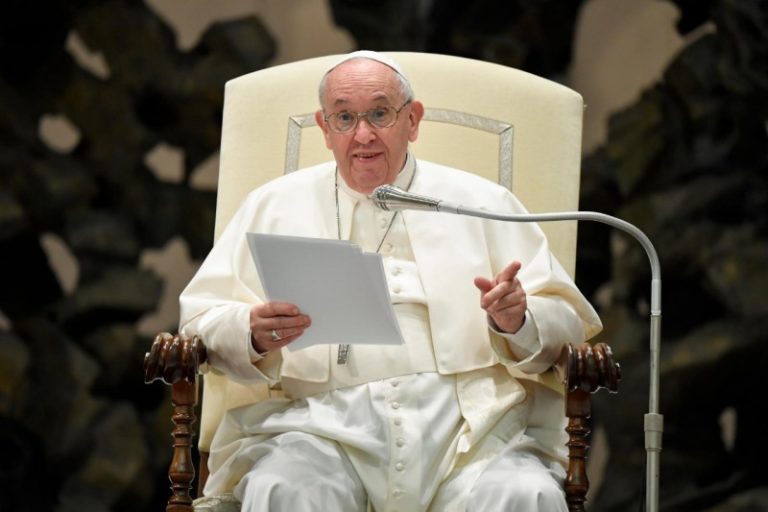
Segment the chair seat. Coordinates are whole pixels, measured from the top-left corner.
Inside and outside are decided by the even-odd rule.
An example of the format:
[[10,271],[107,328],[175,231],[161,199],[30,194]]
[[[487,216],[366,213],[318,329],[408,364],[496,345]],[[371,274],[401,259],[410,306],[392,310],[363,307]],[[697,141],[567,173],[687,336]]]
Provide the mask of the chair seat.
[[195,512],[239,512],[242,504],[231,494],[223,494],[225,495],[211,496],[207,496],[195,499],[193,502],[193,507]]

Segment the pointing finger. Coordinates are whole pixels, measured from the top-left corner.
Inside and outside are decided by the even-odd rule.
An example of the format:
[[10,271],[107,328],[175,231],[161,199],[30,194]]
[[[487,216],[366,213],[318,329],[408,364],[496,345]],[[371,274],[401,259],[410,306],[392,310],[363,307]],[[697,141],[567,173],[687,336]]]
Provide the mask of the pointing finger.
[[519,261],[514,261],[509,264],[497,275],[496,280],[497,284],[506,281],[510,281],[514,280],[522,266]]

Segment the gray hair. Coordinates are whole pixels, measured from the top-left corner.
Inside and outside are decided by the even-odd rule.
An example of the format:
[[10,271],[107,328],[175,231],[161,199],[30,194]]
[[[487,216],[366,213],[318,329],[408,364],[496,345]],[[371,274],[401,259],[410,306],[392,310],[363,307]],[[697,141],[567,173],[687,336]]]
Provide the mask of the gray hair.
[[[414,93],[411,85],[408,79],[396,69],[387,64],[376,59],[362,56],[347,59],[342,62],[343,63],[356,60],[368,60],[382,63],[391,69],[397,78],[399,91],[406,102],[414,100]],[[324,74],[319,84],[318,91],[318,95],[321,108],[324,110],[323,102],[326,91],[328,75],[342,63],[339,63]]]

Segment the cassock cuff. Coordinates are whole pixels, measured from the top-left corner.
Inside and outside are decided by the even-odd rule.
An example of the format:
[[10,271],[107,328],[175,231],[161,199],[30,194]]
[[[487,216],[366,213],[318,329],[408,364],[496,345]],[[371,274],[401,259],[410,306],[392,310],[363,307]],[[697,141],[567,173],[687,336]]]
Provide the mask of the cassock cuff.
[[527,309],[524,322],[520,329],[515,334],[500,331],[490,317],[488,317],[489,328],[495,333],[505,339],[511,351],[518,360],[522,361],[541,350],[542,346],[539,336],[539,331],[533,316]]

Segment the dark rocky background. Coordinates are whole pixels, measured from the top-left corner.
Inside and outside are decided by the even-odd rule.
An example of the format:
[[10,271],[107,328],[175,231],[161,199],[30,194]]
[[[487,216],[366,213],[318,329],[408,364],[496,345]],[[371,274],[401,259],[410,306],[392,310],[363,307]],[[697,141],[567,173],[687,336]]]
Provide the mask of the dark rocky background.
[[[167,495],[166,471],[170,454],[168,389],[142,384],[141,361],[151,339],[136,332],[136,320],[157,308],[163,279],[139,265],[140,254],[182,236],[193,258],[202,258],[211,245],[215,194],[190,187],[190,172],[218,148],[223,85],[227,79],[269,65],[277,45],[259,19],[250,17],[213,25],[190,52],[178,51],[171,30],[141,2],[113,0],[5,1],[0,26],[0,310],[5,318],[0,340],[0,511],[161,511]],[[581,208],[614,214],[638,225],[656,243],[664,278],[661,410],[665,417],[661,496],[662,511],[768,511],[767,447],[758,418],[767,411],[760,376],[768,365],[768,3],[764,0],[676,0],[682,15],[677,28],[683,35],[707,23],[715,28],[685,47],[668,66],[661,81],[644,91],[635,103],[611,117],[607,142],[585,157]],[[382,50],[419,50],[460,55],[502,63],[562,81],[571,58],[575,21],[583,2],[570,0],[499,0],[414,2],[407,0],[329,0],[335,22],[350,31],[360,47]],[[593,511],[639,510],[645,459],[641,417],[647,409],[649,269],[644,253],[634,242],[597,224],[580,227],[578,282],[598,306],[607,326],[600,339],[611,344],[624,369],[620,395],[596,399],[595,422],[608,438],[610,457],[603,482],[590,504]],[[144,155],[162,141],[185,151],[185,174],[176,184],[161,180],[146,167]],[[53,235],[67,247],[80,267],[77,288],[67,293],[56,279],[40,239]],[[65,152],[42,143],[38,130],[40,117],[54,113],[67,117],[80,131],[80,140]],[[66,36],[75,29],[87,47],[99,49],[109,65],[109,77],[99,77],[82,69],[65,50]],[[722,418],[735,419],[735,438],[723,439]]]

